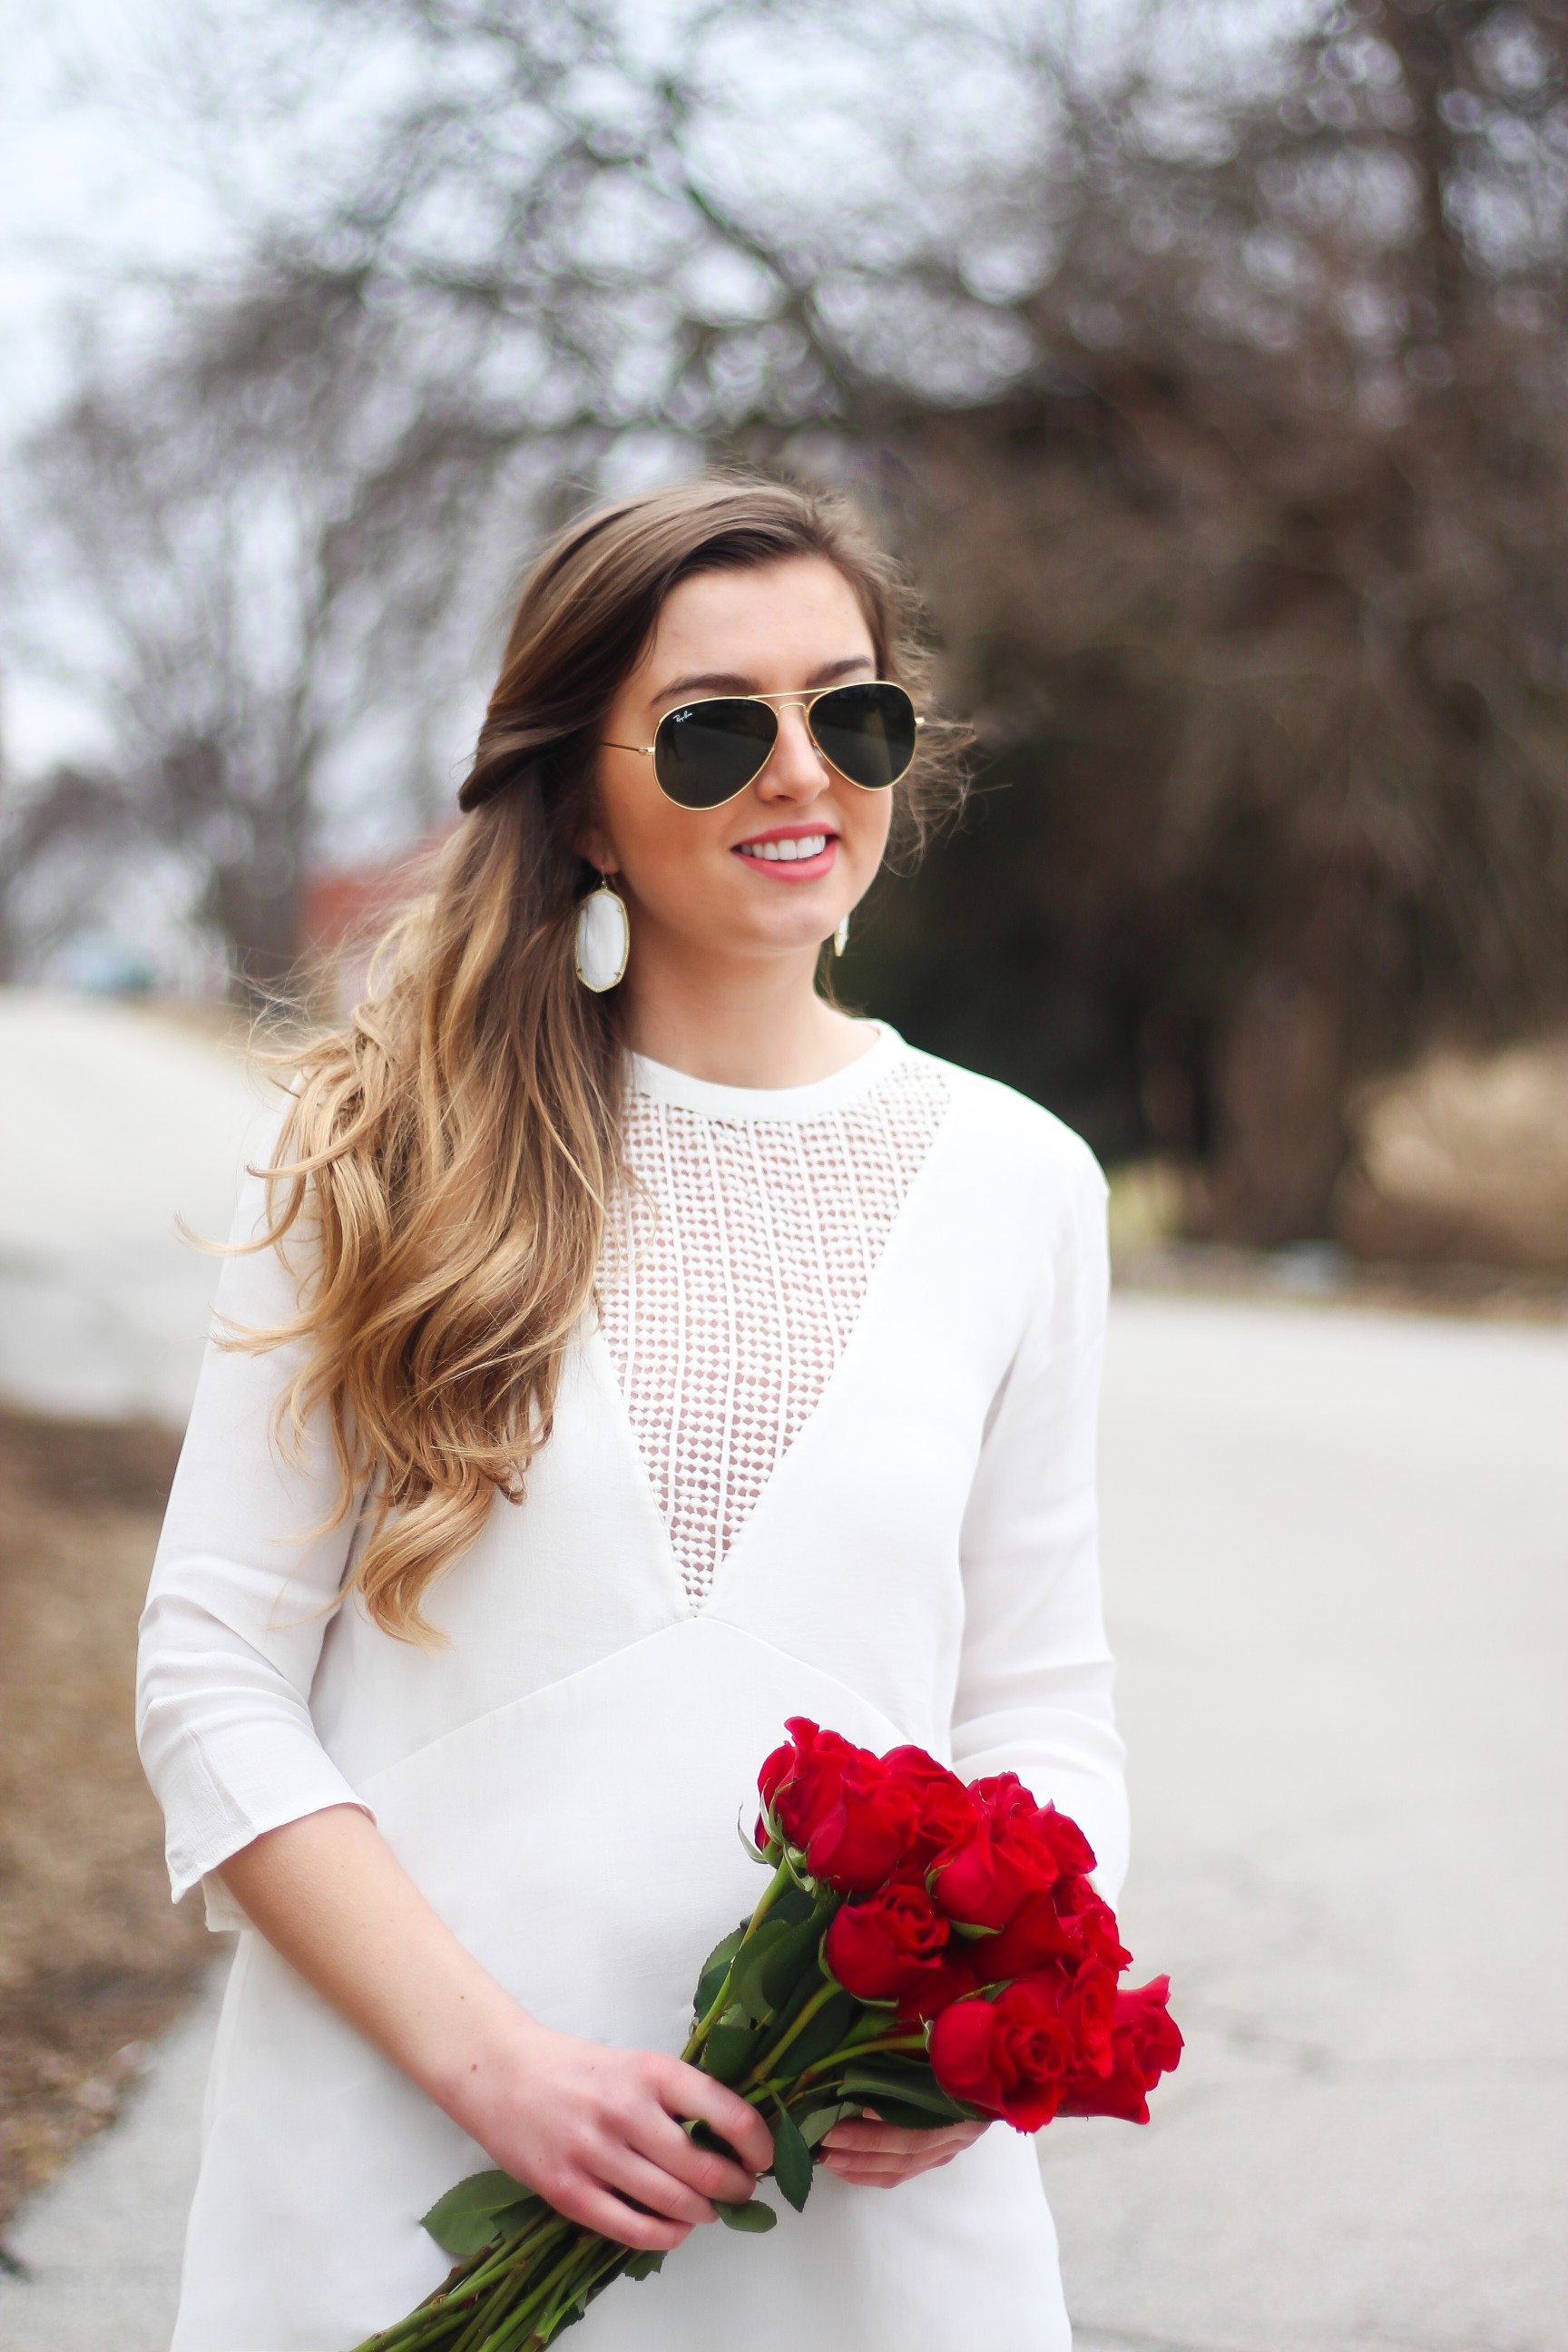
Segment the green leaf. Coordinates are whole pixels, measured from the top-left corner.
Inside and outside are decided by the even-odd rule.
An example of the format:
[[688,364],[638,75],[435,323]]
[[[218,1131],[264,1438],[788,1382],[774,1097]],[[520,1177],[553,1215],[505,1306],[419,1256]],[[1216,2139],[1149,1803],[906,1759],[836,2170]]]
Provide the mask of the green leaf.
[[727,2159],[745,2168],[743,2160],[731,2143],[710,2126],[704,2119],[694,2119],[684,2126],[693,2145],[708,2151],[719,2153]]
[[721,2221],[728,2227],[746,2233],[760,2234],[769,2231],[776,2225],[777,2216],[772,2208],[762,2200],[753,2200],[744,2203],[727,2203],[716,2200],[716,2209]]
[[622,2265],[621,2275],[637,2281],[658,2273],[666,2258],[665,2249],[645,2249],[633,2252]]
[[811,1894],[797,1885],[790,1884],[774,1901],[770,1916],[782,1919],[793,1927],[814,1915],[816,1905]]
[[849,2069],[841,2079],[840,2087],[846,2095],[877,2104],[883,2098],[898,2098],[903,2105],[921,2109],[945,2121],[961,2119],[967,2111],[941,2088],[928,2074],[922,2078],[917,2072],[868,2067]]
[[872,2103],[880,2120],[898,2128],[911,2130],[934,2130],[942,2128],[944,2122],[962,2119],[963,2111],[956,2111],[951,2116],[944,2116],[882,2093]]
[[788,2077],[797,2076],[805,2068],[839,2047],[858,2012],[858,2005],[847,1992],[837,1991],[809,2021],[782,2056],[780,2063]]
[[804,1921],[786,1927],[784,1935],[768,1950],[761,1975],[761,1990],[770,2008],[779,2010],[788,2000],[805,1970],[816,1970],[823,1925],[812,1910]]
[[492,2170],[468,2177],[439,2200],[423,2218],[421,2225],[442,2250],[458,2261],[466,2261],[497,2240],[518,2230],[532,2210],[542,2207],[544,2200],[503,2171]]
[[774,2156],[772,2170],[782,2194],[797,2211],[803,2210],[812,2185],[813,2161],[810,2149],[788,2110],[781,2105],[777,2110],[773,2125]]
[[858,2104],[852,2101],[844,2101],[811,2111],[799,2124],[801,2136],[808,2148],[816,2148],[837,2122],[860,2112]]
[[758,2041],[756,2029],[748,2021],[732,2022],[721,2021],[711,2029],[702,2048],[700,2062],[701,2070],[723,2084],[733,2084],[747,2073]]
[[747,1948],[735,1979],[734,1993],[736,2001],[754,2022],[761,2023],[770,2015],[774,2005],[763,1993],[763,1971],[772,1954],[793,1936],[788,1922],[770,1917],[764,1921]]
[[742,1922],[740,1926],[716,1946],[704,1963],[694,1997],[694,2015],[699,2019],[704,2016],[722,1986],[730,1963],[744,1937],[747,1922]]
[[[820,1968],[814,1964],[803,1969],[793,1990],[785,2000],[776,2006],[768,2035],[769,2043],[777,2042],[788,2027],[793,2024],[802,2010],[821,1990],[827,1980]],[[785,2053],[786,2063],[795,2063]]]

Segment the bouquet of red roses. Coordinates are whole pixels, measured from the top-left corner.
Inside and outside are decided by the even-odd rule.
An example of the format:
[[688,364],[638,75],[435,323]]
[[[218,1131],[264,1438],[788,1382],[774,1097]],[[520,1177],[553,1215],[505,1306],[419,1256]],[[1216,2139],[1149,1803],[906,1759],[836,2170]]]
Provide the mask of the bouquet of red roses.
[[[920,1748],[904,1746],[880,1758],[798,1717],[762,1770],[754,1857],[773,1873],[754,1912],[718,1945],[702,1966],[684,2059],[732,2088],[769,2121],[775,2150],[772,2174],[784,2200],[801,2210],[811,2188],[816,2148],[837,2121],[872,2107],[885,2123],[920,2129],[966,2118],[999,2118],[1029,2134],[1063,2114],[1148,2121],[1147,2091],[1177,2063],[1183,2041],[1167,2008],[1168,1979],[1124,1990],[1118,1982],[1129,1961],[1111,1910],[1088,1882],[1095,1856],[1074,1822],[1034,1800],[1013,1773],[966,1783]],[[460,2183],[426,2216],[424,2225],[457,2265],[440,2290],[357,2352],[539,2352],[616,2277],[645,2278],[662,2266],[663,2252],[633,2250],[572,2221],[508,2175],[489,2171]],[[775,2225],[773,2208],[756,2200],[720,2210],[731,2228],[761,2231]]]

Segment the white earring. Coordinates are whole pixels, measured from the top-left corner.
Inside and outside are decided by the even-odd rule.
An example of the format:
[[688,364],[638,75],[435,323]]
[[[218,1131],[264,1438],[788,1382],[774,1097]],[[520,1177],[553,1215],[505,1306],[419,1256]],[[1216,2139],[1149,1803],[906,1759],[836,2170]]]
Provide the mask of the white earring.
[[839,921],[833,935],[834,952],[836,957],[842,957],[847,946],[850,929],[850,916],[847,912]]
[[575,971],[580,983],[595,993],[607,992],[623,980],[629,958],[629,922],[625,903],[604,875],[598,887],[581,900],[577,913],[574,950]]

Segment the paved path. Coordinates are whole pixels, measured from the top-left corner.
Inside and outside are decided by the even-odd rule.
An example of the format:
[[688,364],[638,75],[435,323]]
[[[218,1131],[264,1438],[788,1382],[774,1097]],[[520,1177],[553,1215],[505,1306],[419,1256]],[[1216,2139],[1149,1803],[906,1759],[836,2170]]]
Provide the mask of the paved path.
[[[1107,1579],[1133,1769],[1136,1855],[1122,1920],[1142,1964],[1170,1970],[1191,2049],[1145,2134],[1112,2125],[1061,2125],[1042,2144],[1081,2352],[1568,2352],[1568,2270],[1561,2206],[1568,2169],[1562,1652],[1568,1585],[1568,1333],[1288,1307],[1130,1297],[1117,1301],[1108,1377],[1105,1456]],[[34,2284],[0,2285],[0,2352],[166,2352],[178,2193],[194,2158],[200,2020],[177,2033],[139,2107],[22,2218],[12,2241],[37,2269]]]
[[1105,1459],[1107,1577],[1132,1768],[1135,1863],[1122,1918],[1142,1961],[1170,1970],[1192,2047],[1147,2133],[1064,2126],[1044,2142],[1070,2297],[1086,2352],[1562,2352],[1567,2342],[1568,2032],[1563,1993],[1568,1917],[1563,1654],[1568,1600],[1568,1333],[1313,1309],[1130,1297],[1118,1303],[1110,1370]]
[[216,1265],[180,1239],[175,1213],[207,1238],[227,1235],[240,1171],[266,1125],[268,1088],[230,1039],[164,1012],[42,991],[0,989],[0,1097],[8,1108],[0,1129],[0,1397],[41,1412],[114,1420],[148,1417],[183,1427],[202,1351]]
[[167,2352],[174,2312],[184,2225],[195,2178],[202,2095],[216,2021],[222,1972],[216,1971],[202,1998],[163,2042],[147,2075],[130,2096],[116,2124],[79,2155],[67,2173],[32,2200],[7,2232],[6,2250],[26,2265],[24,2278],[0,2278],[0,2352]]

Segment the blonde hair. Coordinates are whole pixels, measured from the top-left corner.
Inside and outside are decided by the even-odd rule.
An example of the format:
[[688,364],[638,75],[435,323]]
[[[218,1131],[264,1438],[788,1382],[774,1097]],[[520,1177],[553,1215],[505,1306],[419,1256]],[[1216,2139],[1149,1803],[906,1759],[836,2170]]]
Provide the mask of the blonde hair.
[[[605,711],[645,648],[668,591],[690,574],[816,554],[834,563],[858,594],[873,639],[879,674],[920,688],[924,673],[903,578],[839,499],[767,479],[694,483],[618,501],[587,514],[554,538],[526,579],[459,805],[467,814],[435,857],[425,895],[392,927],[373,961],[370,994],[342,1030],[309,1041],[291,1056],[292,1092],[267,1183],[268,1227],[253,1247],[279,1246],[298,1223],[312,1247],[297,1319],[284,1329],[236,1334],[234,1344],[257,1350],[303,1339],[305,1359],[279,1407],[295,1437],[324,1408],[342,1484],[336,1522],[356,1510],[365,1524],[350,1585],[378,1625],[403,1639],[435,1639],[420,1605],[430,1584],[479,1535],[496,1491],[521,1501],[530,1465],[550,1434],[564,1350],[592,1296],[608,1199],[621,1171],[620,1111],[626,1070],[616,998],[583,989],[573,964],[577,899],[595,877],[575,848],[593,815],[595,753]],[[933,721],[897,799],[895,824],[903,842],[918,845],[935,807],[953,798],[957,731]]]

